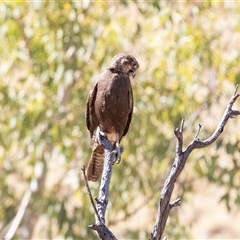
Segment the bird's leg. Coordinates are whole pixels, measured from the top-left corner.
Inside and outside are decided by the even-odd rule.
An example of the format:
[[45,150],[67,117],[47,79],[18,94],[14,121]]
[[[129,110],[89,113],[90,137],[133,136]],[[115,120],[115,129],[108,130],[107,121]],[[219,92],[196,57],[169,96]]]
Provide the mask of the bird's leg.
[[106,134],[100,130],[100,129],[99,125],[96,130],[95,137],[95,142],[100,143],[98,144],[102,145],[102,141],[101,137],[106,137]]
[[114,163],[119,164],[121,161],[121,155],[123,151],[123,148],[119,146],[119,136],[120,135],[116,134],[116,150],[115,148],[116,153],[116,157],[113,163],[114,165]]

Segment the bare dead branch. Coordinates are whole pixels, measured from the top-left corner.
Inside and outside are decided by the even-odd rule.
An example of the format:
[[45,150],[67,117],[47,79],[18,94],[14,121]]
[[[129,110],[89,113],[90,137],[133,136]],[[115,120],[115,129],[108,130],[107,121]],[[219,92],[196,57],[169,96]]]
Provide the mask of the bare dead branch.
[[215,131],[208,139],[201,141],[199,139],[195,139],[190,143],[185,151],[185,154],[188,156],[194,149],[199,148],[204,148],[210,145],[217,140],[217,139],[223,131],[225,126],[229,119],[230,118],[234,118],[239,115],[240,115],[240,111],[238,110],[232,110],[232,107],[235,102],[240,95],[240,94],[236,94],[238,89],[238,84],[229,102],[221,120],[220,121]]
[[112,145],[110,141],[105,137],[101,135],[101,141],[104,147],[105,154],[103,171],[99,191],[99,195],[97,199],[95,199],[97,204],[95,208],[94,206],[95,206],[90,190],[86,177],[85,172],[84,170],[84,177],[85,183],[88,189],[89,194],[95,213],[95,221],[96,223],[89,226],[90,229],[97,231],[99,238],[105,240],[115,240],[117,239],[111,231],[106,227],[105,222],[105,214],[108,202],[108,195],[110,182],[111,178],[113,162],[115,157],[114,155],[114,151],[112,151]]
[[108,194],[110,181],[111,179],[113,162],[115,157],[112,151],[112,145],[109,140],[105,137],[104,138],[103,136],[102,143],[104,146],[105,155],[104,162],[103,170],[100,187],[99,190],[99,194],[97,204],[97,209],[101,218],[102,222],[105,223],[105,214],[108,202]]
[[171,209],[175,206],[180,206],[180,199],[178,199],[172,203],[170,203],[170,199],[174,188],[174,184],[182,171],[189,156],[194,149],[200,148],[204,148],[210,145],[217,140],[220,135],[223,131],[225,126],[230,118],[233,118],[240,115],[240,110],[232,110],[233,105],[240,95],[237,92],[239,86],[237,85],[235,90],[229,102],[221,120],[220,121],[214,133],[207,139],[202,141],[197,138],[200,132],[202,125],[200,125],[196,134],[193,140],[187,147],[185,151],[182,151],[183,137],[183,132],[184,120],[182,120],[179,130],[177,127],[174,132],[177,139],[176,148],[176,152],[174,164],[172,166],[170,173],[165,182],[162,190],[160,194],[160,199],[158,203],[158,208],[156,220],[154,227],[151,233],[151,240],[161,240],[169,214]]

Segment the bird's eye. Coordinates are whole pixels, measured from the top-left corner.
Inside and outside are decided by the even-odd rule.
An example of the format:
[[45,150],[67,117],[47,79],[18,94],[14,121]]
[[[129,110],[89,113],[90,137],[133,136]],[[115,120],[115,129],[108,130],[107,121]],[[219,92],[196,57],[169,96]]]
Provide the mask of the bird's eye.
[[136,64],[137,65],[134,61],[132,64],[133,69],[134,68],[136,68]]

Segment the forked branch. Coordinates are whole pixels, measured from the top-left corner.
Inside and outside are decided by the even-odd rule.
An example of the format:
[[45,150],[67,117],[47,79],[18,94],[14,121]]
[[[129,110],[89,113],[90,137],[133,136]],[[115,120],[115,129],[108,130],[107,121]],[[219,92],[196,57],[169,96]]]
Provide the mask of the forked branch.
[[221,120],[214,133],[207,139],[202,141],[198,138],[202,125],[200,125],[196,134],[193,140],[187,147],[185,151],[182,150],[183,140],[183,132],[184,120],[182,120],[179,130],[177,127],[174,132],[177,139],[176,148],[176,152],[174,164],[172,166],[170,173],[165,182],[162,190],[160,194],[160,198],[158,204],[158,208],[156,220],[154,227],[151,233],[151,240],[161,240],[169,214],[171,209],[175,206],[180,206],[180,198],[172,203],[170,201],[174,187],[174,184],[182,171],[189,156],[194,149],[200,148],[204,148],[210,145],[217,140],[220,135],[223,131],[225,126],[230,118],[234,118],[240,114],[240,110],[232,110],[233,105],[240,95],[240,94],[237,94],[238,84],[229,102]]

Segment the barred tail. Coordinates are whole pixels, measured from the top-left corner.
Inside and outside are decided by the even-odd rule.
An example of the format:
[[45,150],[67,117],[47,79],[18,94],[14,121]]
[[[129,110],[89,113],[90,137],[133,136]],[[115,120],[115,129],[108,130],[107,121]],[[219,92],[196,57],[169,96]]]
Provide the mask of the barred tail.
[[94,143],[91,157],[88,164],[87,170],[86,173],[87,171],[86,177],[87,175],[87,180],[90,181],[97,182],[100,177],[102,173],[103,169],[104,161],[104,147],[101,145],[97,143]]

